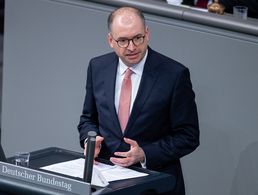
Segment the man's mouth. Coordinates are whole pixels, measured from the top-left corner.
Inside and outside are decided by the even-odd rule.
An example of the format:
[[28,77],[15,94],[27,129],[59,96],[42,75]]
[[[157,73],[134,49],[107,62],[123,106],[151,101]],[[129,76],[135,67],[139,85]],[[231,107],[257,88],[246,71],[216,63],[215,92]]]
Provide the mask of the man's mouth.
[[138,53],[129,53],[131,54],[126,54],[126,56],[130,57],[134,57],[138,56]]

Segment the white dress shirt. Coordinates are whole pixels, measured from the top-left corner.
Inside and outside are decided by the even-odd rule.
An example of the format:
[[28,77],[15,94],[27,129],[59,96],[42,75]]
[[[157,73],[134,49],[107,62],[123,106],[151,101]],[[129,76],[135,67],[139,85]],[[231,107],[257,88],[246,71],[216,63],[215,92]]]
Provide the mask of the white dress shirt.
[[[147,57],[148,51],[147,49],[145,56],[144,57],[138,64],[134,65],[131,67],[130,68],[133,72],[132,76],[131,74],[132,89],[132,93],[130,107],[130,113],[131,113],[134,101],[136,97],[139,87],[142,75],[145,62]],[[122,83],[125,73],[126,69],[127,71],[128,66],[125,65],[119,57],[119,63],[118,63],[116,79],[115,92],[115,104],[116,112],[118,113],[119,102],[121,90]]]

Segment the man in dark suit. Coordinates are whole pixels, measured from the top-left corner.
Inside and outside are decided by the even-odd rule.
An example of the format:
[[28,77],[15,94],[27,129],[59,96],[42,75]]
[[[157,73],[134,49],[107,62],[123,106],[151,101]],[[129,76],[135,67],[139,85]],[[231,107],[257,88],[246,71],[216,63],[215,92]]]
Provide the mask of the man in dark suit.
[[[86,93],[83,110],[78,127],[80,135],[80,142],[82,147],[87,148],[87,133],[94,130],[97,134],[95,152],[95,157],[99,157],[108,159],[114,164],[126,167],[133,165],[139,165],[145,168],[168,173],[175,176],[177,183],[173,194],[185,194],[183,177],[179,158],[192,152],[199,144],[199,132],[197,112],[195,97],[190,79],[189,70],[179,63],[151,49],[148,45],[150,37],[149,29],[145,24],[145,20],[143,14],[137,9],[129,7],[123,7],[114,11],[109,15],[108,22],[108,27],[109,31],[107,39],[110,47],[115,51],[92,59],[89,64],[87,76]],[[123,91],[123,86],[124,78],[129,70],[131,75],[125,80],[130,80],[130,93],[124,96],[130,99],[121,103]],[[122,114],[126,115],[126,111],[121,111],[129,103],[129,120],[119,116]]]

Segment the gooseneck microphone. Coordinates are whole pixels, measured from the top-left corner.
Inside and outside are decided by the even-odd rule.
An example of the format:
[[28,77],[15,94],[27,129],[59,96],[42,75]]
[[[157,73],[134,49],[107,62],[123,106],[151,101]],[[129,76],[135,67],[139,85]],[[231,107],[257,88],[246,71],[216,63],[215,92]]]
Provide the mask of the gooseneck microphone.
[[83,176],[83,180],[88,183],[91,183],[93,167],[94,157],[95,150],[96,136],[97,135],[96,132],[92,131],[89,131],[88,134],[87,142],[87,146],[85,160],[84,172]]

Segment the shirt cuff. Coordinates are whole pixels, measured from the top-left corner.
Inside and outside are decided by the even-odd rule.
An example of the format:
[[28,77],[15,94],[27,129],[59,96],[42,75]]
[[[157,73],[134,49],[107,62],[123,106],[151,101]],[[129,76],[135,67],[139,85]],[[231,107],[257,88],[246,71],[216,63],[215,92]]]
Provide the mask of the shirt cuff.
[[146,157],[144,152],[144,160],[142,161],[140,161],[141,167],[142,165],[142,168],[146,169],[147,168],[146,165]]

